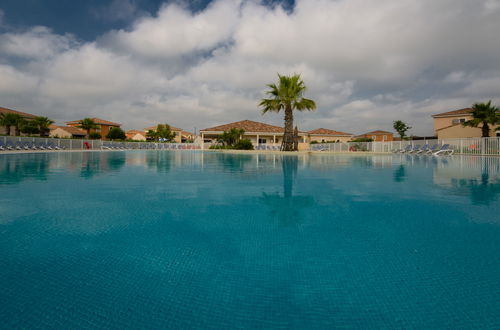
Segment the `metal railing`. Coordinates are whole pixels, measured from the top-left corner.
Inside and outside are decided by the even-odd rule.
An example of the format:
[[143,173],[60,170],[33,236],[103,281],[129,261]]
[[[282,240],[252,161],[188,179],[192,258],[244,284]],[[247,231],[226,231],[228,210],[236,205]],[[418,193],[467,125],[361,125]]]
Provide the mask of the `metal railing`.
[[49,138],[33,137],[11,136],[0,136],[0,150],[86,150],[118,150],[143,149],[166,150],[190,150],[201,149],[200,145],[192,143],[168,143],[146,142],[130,142],[108,141],[97,140],[77,139],[65,139]]

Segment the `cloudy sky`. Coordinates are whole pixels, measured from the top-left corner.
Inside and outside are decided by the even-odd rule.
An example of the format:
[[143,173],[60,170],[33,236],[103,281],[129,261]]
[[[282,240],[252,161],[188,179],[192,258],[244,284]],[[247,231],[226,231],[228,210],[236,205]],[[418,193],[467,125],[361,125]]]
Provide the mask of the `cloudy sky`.
[[315,112],[296,113],[298,129],[307,130],[321,127],[356,133],[377,129],[392,130],[392,121],[400,119],[414,126],[410,133],[418,135],[432,135],[432,114],[467,107],[473,103],[490,100],[500,104],[500,0],[298,0],[294,1],[224,0],[171,1],[143,0],[99,0],[77,1],[41,0],[1,0],[0,5],[0,106],[50,117],[59,123],[93,116],[122,123],[125,129],[140,129],[163,121],[190,131],[239,120],[248,119],[282,125],[282,114],[261,114],[257,106],[268,84],[277,80],[277,73],[286,74],[300,73],[308,87],[306,96],[315,100],[318,108]]

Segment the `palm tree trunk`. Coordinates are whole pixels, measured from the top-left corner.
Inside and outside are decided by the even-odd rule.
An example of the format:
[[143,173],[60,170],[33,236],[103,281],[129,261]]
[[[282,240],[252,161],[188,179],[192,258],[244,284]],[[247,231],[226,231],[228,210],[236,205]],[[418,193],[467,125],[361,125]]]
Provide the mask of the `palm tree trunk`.
[[489,125],[485,122],[483,122],[482,131],[482,137],[489,137],[489,130],[490,132]]
[[285,120],[284,134],[282,147],[282,151],[293,151],[294,149],[293,136],[293,111],[291,107],[291,105],[287,105],[285,109],[285,116],[284,120]]

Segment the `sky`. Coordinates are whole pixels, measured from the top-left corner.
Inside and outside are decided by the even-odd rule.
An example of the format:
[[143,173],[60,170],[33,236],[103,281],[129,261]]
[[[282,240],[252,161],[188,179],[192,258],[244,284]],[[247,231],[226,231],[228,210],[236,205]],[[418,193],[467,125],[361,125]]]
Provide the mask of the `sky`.
[[1,0],[0,5],[0,106],[49,117],[59,124],[88,117],[97,117],[121,123],[124,129],[142,129],[162,122],[191,131],[246,119],[283,126],[283,114],[269,113],[262,115],[257,103],[265,96],[266,84],[277,82],[277,74],[300,74],[308,88],[304,96],[315,100],[318,108],[313,112],[295,112],[295,122],[301,130],[324,128],[359,134],[378,129],[393,131],[393,120],[403,120],[411,126],[410,135],[433,135],[432,114],[469,107],[474,103],[492,100],[495,105],[500,104],[500,0],[287,0],[196,0],[192,1],[124,0]]

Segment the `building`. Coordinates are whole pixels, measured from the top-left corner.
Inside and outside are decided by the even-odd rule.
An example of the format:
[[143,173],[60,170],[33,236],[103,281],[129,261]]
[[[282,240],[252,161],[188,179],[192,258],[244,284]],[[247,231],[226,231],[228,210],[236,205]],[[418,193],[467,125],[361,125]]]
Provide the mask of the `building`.
[[67,126],[63,126],[51,125],[49,126],[50,130],[49,136],[51,137],[60,138],[84,138],[86,135],[86,131],[83,130],[76,127]]
[[[102,139],[106,141],[106,137],[109,132],[111,128],[120,128],[121,124],[116,123],[98,118],[91,118],[95,123],[97,127],[96,129],[92,129],[91,128],[90,133],[98,133],[100,134]],[[78,127],[80,124],[81,120],[76,120],[74,121],[66,122],[67,125],[73,127]]]
[[183,143],[188,142],[193,142],[195,141],[197,136],[193,133],[185,131],[182,131],[181,134],[182,141]]
[[352,140],[353,134],[323,128],[319,128],[314,130],[308,131],[309,142],[316,142],[320,143],[329,142],[347,142]]
[[137,141],[146,141],[146,135],[143,131],[135,130],[129,130],[125,133],[127,138],[127,139]]
[[[250,140],[254,146],[258,146],[260,144],[281,144],[283,139],[284,132],[284,128],[272,125],[248,120],[241,121],[230,123],[200,130],[200,134],[204,143],[216,143],[219,135],[234,128],[235,129],[241,129],[245,131],[242,138]],[[305,144],[308,144],[308,137],[306,132],[299,132],[299,149],[303,149]]]
[[369,132],[354,137],[354,139],[365,138],[371,139],[375,142],[389,142],[394,140],[393,133],[387,131],[379,130]]
[[[174,142],[177,143],[181,143],[182,141],[182,129],[169,125],[171,132],[175,133]],[[158,126],[159,125],[155,125],[155,126],[148,127],[144,129],[144,134],[147,134],[150,130],[152,131],[156,131]]]
[[[27,113],[14,110],[6,108],[0,107],[0,114],[15,114],[20,115],[23,119],[27,120],[31,120],[37,117],[38,116]],[[0,134],[4,135],[8,134],[8,127],[2,126],[0,126]],[[10,132],[11,135],[15,135],[15,131],[13,127],[11,127]]]
[[[432,115],[434,122],[434,127],[435,135],[440,139],[462,138],[481,137],[482,135],[481,125],[478,127],[467,127],[463,126],[463,122],[473,119],[472,112],[472,108],[465,108],[457,110]],[[494,130],[499,126],[490,125],[490,137],[500,136],[500,132]]]

